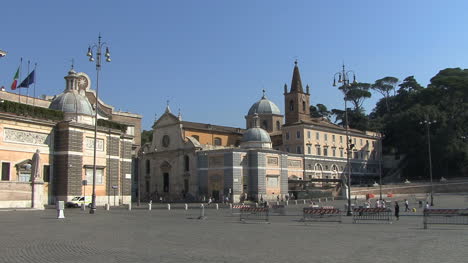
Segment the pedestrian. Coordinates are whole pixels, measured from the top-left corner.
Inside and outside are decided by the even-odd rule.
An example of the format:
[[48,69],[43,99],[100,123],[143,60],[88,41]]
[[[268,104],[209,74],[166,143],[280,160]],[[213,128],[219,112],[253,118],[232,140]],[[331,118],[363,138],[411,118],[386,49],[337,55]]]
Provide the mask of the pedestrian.
[[409,207],[409,203],[407,199],[405,199],[405,212],[410,211]]
[[279,203],[280,199],[279,195],[277,195],[277,196],[277,200]]
[[395,201],[394,211],[397,222],[399,219],[399,205],[397,201]]

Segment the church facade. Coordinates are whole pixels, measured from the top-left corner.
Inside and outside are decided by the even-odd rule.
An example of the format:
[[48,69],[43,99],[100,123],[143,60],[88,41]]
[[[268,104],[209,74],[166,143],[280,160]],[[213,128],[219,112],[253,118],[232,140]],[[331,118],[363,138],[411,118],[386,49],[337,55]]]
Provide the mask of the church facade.
[[[0,207],[24,208],[29,207],[43,209],[44,205],[53,204],[58,200],[68,201],[77,196],[91,196],[94,170],[95,109],[90,102],[89,96],[96,102],[90,79],[85,73],[79,73],[71,69],[65,79],[65,89],[63,93],[48,99],[40,99],[23,96],[5,91],[0,91],[0,161],[2,165],[0,187]],[[99,99],[97,107],[99,120],[97,125],[96,144],[96,205],[103,205],[107,203],[114,205],[131,202],[132,182],[132,153],[138,152],[140,140],[141,115],[116,111]],[[39,163],[34,165],[32,157],[35,152],[39,152]],[[138,137],[134,136],[136,130],[138,130]]]
[[143,146],[140,155],[140,182],[139,187],[142,200],[163,198],[170,199],[201,199],[211,197],[218,200],[228,198],[235,202],[245,199],[258,200],[270,200],[293,195],[297,196],[311,187],[320,188],[338,189],[348,169],[346,155],[346,134],[355,146],[349,154],[353,182],[372,181],[379,176],[377,143],[379,135],[372,132],[349,129],[347,134],[345,129],[324,119],[310,117],[310,88],[303,89],[299,69],[296,62],[293,72],[291,88],[284,87],[285,106],[283,115],[276,104],[266,98],[265,94],[249,109],[246,117],[246,129],[182,121],[181,116],[174,116],[168,107],[153,127],[153,141]]

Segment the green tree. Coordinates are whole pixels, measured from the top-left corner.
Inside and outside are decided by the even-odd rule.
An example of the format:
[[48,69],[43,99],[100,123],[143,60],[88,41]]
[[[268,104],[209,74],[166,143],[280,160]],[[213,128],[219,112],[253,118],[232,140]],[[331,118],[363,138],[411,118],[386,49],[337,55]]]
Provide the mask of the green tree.
[[376,91],[382,95],[385,99],[386,108],[388,113],[390,110],[389,100],[390,96],[390,92],[395,89],[398,83],[398,78],[388,76],[381,79],[376,80],[375,82],[371,87],[372,90]]
[[141,145],[144,145],[145,143],[152,142],[153,136],[153,131],[151,130],[143,130],[141,134]]
[[315,106],[311,105],[310,108],[310,116],[316,118],[325,118],[329,120],[332,114],[327,108],[324,104],[318,104]]
[[366,99],[371,97],[371,93],[369,91],[371,85],[368,83],[357,83],[357,82],[349,85],[345,87],[346,86],[341,86],[339,89],[344,93],[345,97],[346,100],[351,102],[354,106],[354,110],[362,109],[362,105],[365,100]]

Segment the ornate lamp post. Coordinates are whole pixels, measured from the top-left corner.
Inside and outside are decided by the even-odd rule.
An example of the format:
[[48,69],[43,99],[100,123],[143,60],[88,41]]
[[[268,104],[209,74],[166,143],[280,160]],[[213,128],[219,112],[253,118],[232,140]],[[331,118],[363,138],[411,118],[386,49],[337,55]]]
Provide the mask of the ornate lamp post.
[[425,120],[420,122],[419,124],[421,125],[425,125],[426,127],[427,135],[428,149],[429,169],[430,177],[431,193],[430,197],[431,201],[430,205],[431,207],[434,206],[433,199],[434,199],[433,195],[434,195],[433,181],[432,170],[431,148],[430,135],[430,125],[435,123],[438,121],[434,120],[429,120],[428,116],[426,114],[425,116]]
[[[95,112],[94,135],[94,144],[93,167],[93,173],[92,196],[92,202],[90,212],[90,214],[94,214],[96,209],[96,160],[97,137],[98,115],[98,102],[99,80],[99,75],[101,68],[101,61],[102,49],[105,45],[106,49],[105,55],[107,63],[111,61],[110,56],[109,48],[105,42],[101,43],[101,36],[99,33],[98,39],[98,43],[88,47],[87,55],[90,62],[95,62],[96,66],[96,91]],[[96,53],[96,61],[93,57],[93,51],[97,52]]]
[[345,70],[344,64],[342,67],[342,71],[335,73],[334,77],[333,86],[336,87],[336,77],[338,74],[338,83],[342,83],[344,95],[345,109],[345,124],[346,146],[347,172],[348,172],[346,180],[347,188],[347,197],[348,202],[347,209],[347,216],[352,216],[351,205],[351,173],[350,156],[350,152],[354,146],[351,142],[351,140],[349,137],[348,125],[347,102],[347,95],[348,87],[350,86],[349,75],[351,72],[353,75],[353,83],[356,83],[355,73],[352,70],[348,71]]

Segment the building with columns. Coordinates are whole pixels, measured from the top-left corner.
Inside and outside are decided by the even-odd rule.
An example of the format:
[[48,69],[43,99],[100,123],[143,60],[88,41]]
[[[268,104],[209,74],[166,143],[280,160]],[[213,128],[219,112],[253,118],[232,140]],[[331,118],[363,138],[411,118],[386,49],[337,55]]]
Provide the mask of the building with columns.
[[[91,196],[92,192],[94,160],[94,150],[95,108],[88,97],[92,97],[91,80],[85,73],[78,73],[72,68],[65,77],[65,88],[62,93],[47,100],[21,96],[5,91],[0,91],[0,161],[2,165],[0,187],[0,207],[31,207],[43,209],[44,205],[53,204],[58,200],[68,201],[77,196]],[[141,115],[114,111],[112,107],[104,103],[99,98],[97,107],[98,111],[96,159],[96,194],[97,205],[113,204],[115,195],[116,205],[131,202],[133,155],[139,148],[139,130],[137,141],[134,134],[141,126]],[[33,169],[33,155],[38,149],[40,158],[39,167]],[[37,178],[31,175],[34,169],[39,171]]]

